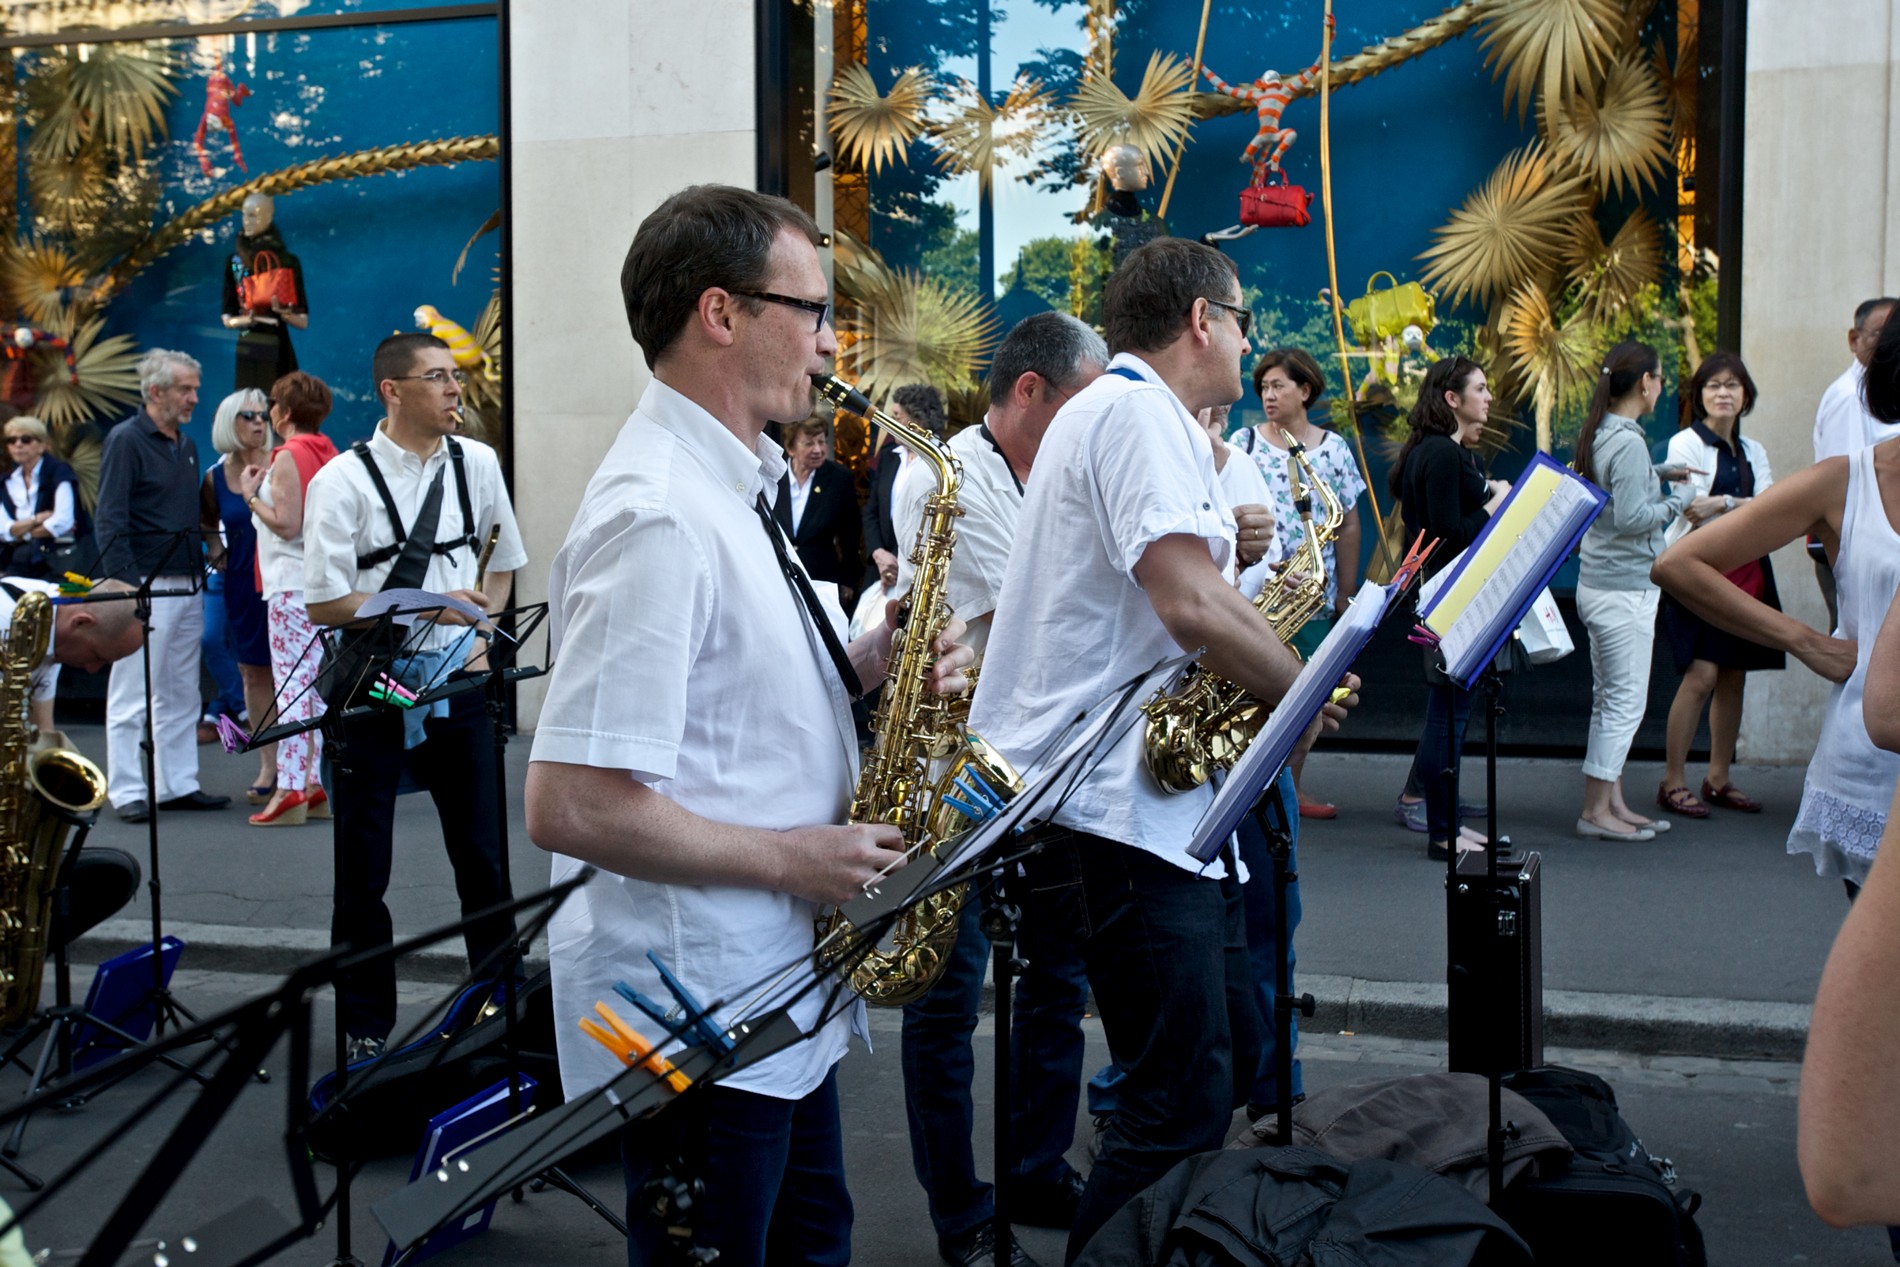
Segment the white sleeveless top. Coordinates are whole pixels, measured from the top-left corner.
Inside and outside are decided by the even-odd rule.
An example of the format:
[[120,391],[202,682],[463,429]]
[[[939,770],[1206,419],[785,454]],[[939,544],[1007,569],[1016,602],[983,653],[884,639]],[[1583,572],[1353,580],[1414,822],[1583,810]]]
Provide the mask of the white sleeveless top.
[[1852,454],[1835,571],[1839,618],[1836,636],[1858,639],[1858,661],[1847,682],[1834,686],[1824,716],[1820,738],[1807,771],[1803,799],[1787,846],[1789,853],[1811,853],[1819,876],[1838,876],[1860,885],[1871,866],[1900,775],[1900,755],[1876,748],[1866,732],[1862,708],[1864,682],[1875,639],[1900,586],[1900,540],[1883,507],[1873,460],[1876,446]]
[[[303,534],[289,540],[282,539],[253,513],[253,520],[257,536],[257,552],[261,591],[266,597],[275,593],[299,593],[304,589]],[[275,507],[270,481],[267,477],[257,492],[259,502]]]

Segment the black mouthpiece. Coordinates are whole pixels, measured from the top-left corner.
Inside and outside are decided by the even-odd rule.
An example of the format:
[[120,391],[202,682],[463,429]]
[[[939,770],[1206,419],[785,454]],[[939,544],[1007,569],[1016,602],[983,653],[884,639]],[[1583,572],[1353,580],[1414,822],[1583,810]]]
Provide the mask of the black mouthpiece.
[[812,381],[821,395],[835,405],[867,419],[871,417],[873,406],[867,397],[850,384],[834,375],[812,375]]

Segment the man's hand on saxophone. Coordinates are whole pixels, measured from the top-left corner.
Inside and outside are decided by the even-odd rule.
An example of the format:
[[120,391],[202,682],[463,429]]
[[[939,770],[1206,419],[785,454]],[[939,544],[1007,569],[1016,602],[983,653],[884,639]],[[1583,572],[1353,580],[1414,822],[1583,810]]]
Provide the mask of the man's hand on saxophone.
[[1250,567],[1264,558],[1272,542],[1276,524],[1273,512],[1263,503],[1234,506],[1233,513],[1237,527],[1236,539],[1238,559],[1242,569]]
[[[968,627],[962,619],[952,616],[934,643],[938,655],[928,681],[928,689],[938,696],[954,696],[969,689],[970,679],[965,673],[975,662],[975,651],[963,642]],[[887,602],[883,621],[852,643],[848,649],[849,657],[867,693],[884,680],[891,652],[892,638],[901,604],[898,599]]]

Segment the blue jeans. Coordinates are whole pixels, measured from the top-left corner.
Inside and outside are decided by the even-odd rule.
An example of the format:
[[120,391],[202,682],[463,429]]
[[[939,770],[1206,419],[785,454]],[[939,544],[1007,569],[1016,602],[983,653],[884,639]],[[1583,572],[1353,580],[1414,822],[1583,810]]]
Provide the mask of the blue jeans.
[[763,1267],[767,1264],[795,1263],[842,1267],[849,1262],[853,1208],[846,1190],[836,1068],[804,1099],[789,1100],[718,1086],[693,1090],[656,1115],[630,1124],[622,1133],[622,1159],[627,1188],[628,1267],[665,1262],[666,1232],[640,1197],[646,1181],[677,1161],[684,1177],[704,1180],[706,1192],[696,1202],[691,1221],[694,1247],[717,1249],[721,1267]]
[[[1275,996],[1276,912],[1279,896],[1274,880],[1267,840],[1250,814],[1238,827],[1239,854],[1251,875],[1242,889],[1248,947],[1262,1027],[1261,1056],[1248,1098],[1250,1105],[1267,1106],[1277,1104],[1277,1030],[1274,1013]],[[1282,770],[1275,787],[1291,812],[1286,818],[1292,841],[1287,865],[1292,878],[1287,887],[1287,937],[1284,949],[1290,994],[1297,996],[1293,973],[1296,963],[1294,936],[1302,917],[1297,858],[1299,824],[1291,768]],[[1297,1058],[1298,1014],[1294,1012],[1289,1033],[1294,1052],[1291,1068],[1291,1095],[1303,1095],[1302,1070]],[[1269,808],[1269,814],[1279,822],[1278,808]]]
[[[927,1197],[937,1236],[959,1236],[994,1216],[993,1186],[977,1177],[973,1145],[974,1113],[971,1090],[976,1065],[972,1042],[990,945],[980,928],[982,904],[973,893],[961,912],[957,936],[943,973],[928,994],[903,1008],[901,1063],[914,1171]],[[1036,955],[1016,981],[1012,1036],[1012,1107],[1017,1157],[1011,1173],[1018,1182],[1057,1182],[1070,1170],[1064,1156],[1073,1139],[1083,1053],[1082,1020],[1088,988],[1081,962],[1071,947],[1054,947]]]
[[1071,1262],[1097,1230],[1122,1206],[1187,1156],[1222,1147],[1233,1109],[1244,1102],[1259,1058],[1258,1024],[1238,881],[1208,879],[1134,847],[1062,828],[1044,828],[1038,833],[1044,848],[1025,863],[1026,883],[1018,882],[1025,910],[1023,943],[1031,962],[1049,943],[1067,943],[1080,949],[1114,1062],[1124,1071],[1117,1107],[1088,1180],[1068,1243]]
[[[1266,840],[1250,814],[1238,827],[1240,857],[1251,875],[1242,892],[1248,949],[1259,1010],[1261,1056],[1248,1098],[1251,1107],[1277,1104],[1277,1031],[1274,1014],[1275,916],[1278,899]],[[1292,813],[1288,826],[1292,840],[1288,863],[1289,871],[1286,956],[1290,991],[1297,959],[1293,939],[1302,915],[1297,875],[1298,814]],[[1095,1073],[1087,1084],[1089,1112],[1096,1117],[1114,1113],[1123,1072],[1111,1062]],[[1280,773],[1275,785],[1289,807],[1297,803],[1290,767]],[[1292,1096],[1303,1095],[1302,1068],[1295,1054],[1291,1067]],[[1292,1016],[1290,1039],[1297,1052],[1298,1014]]]
[[217,697],[205,705],[204,713],[214,716],[222,714],[237,720],[245,711],[243,688],[237,660],[228,638],[224,593],[224,575],[219,572],[210,572],[202,596],[204,622],[200,641],[203,660],[217,687]]
[[1423,794],[1427,809],[1428,840],[1448,843],[1457,836],[1458,773],[1472,700],[1471,693],[1455,685],[1444,685],[1443,681],[1429,682],[1424,725],[1407,790]]

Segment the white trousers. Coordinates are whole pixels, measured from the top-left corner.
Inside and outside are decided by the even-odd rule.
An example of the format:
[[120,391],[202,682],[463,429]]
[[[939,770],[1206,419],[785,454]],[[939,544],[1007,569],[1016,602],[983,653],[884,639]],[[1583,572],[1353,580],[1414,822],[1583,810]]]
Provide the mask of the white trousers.
[[1578,611],[1588,633],[1593,674],[1592,706],[1587,748],[1582,770],[1587,777],[1613,782],[1620,777],[1634,736],[1645,714],[1660,590],[1599,590],[1580,583],[1575,593]]
[[[153,599],[150,656],[154,679],[153,708],[156,798],[162,802],[199,791],[196,727],[200,714],[199,668],[203,613],[201,598],[195,593],[184,597],[162,597]],[[106,710],[109,801],[116,808],[147,798],[140,745],[143,735],[146,686],[142,652],[114,662],[110,670]],[[159,577],[152,588],[161,591],[189,588],[191,577]]]

